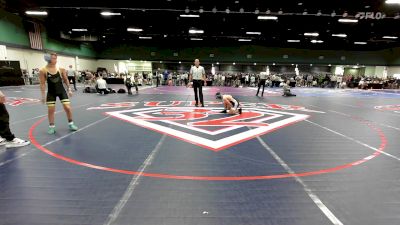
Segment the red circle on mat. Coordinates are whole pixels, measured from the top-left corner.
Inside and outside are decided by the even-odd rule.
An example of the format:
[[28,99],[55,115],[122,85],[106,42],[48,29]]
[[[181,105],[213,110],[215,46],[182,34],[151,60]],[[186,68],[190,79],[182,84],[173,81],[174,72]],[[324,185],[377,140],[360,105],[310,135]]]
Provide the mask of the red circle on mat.
[[219,181],[229,181],[252,180],[258,180],[277,179],[293,177],[301,177],[310,176],[329,173],[335,172],[343,169],[348,168],[359,165],[376,157],[382,153],[386,146],[387,140],[382,130],[376,127],[372,124],[367,121],[360,119],[356,118],[352,118],[368,126],[372,130],[376,132],[379,137],[381,141],[380,146],[370,155],[359,160],[349,163],[330,168],[320,170],[298,173],[292,173],[272,175],[258,176],[200,176],[180,175],[156,173],[150,173],[128,170],[124,170],[96,165],[80,161],[55,153],[50,150],[46,148],[38,142],[33,134],[37,126],[43,122],[46,119],[44,118],[35,123],[29,130],[29,137],[33,145],[43,152],[61,160],[77,165],[100,170],[117,173],[140,176],[158,178],[166,179],[189,180]]

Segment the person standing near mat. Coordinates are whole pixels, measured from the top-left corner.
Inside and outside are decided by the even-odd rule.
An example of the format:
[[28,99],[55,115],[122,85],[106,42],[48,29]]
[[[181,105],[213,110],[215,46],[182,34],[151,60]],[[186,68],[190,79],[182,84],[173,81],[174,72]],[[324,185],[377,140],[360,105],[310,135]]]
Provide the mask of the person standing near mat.
[[261,72],[259,76],[260,78],[258,85],[258,88],[256,96],[258,96],[261,86],[262,86],[261,98],[262,97],[263,97],[265,86],[266,81],[267,77],[267,72]]
[[67,71],[68,80],[71,81],[72,81],[72,83],[74,86],[74,90],[77,91],[76,84],[76,73],[74,69],[73,71],[72,65],[70,65],[68,70]]
[[[47,104],[48,108],[48,115],[49,123],[48,134],[52,134],[56,133],[54,120],[55,118],[55,112],[56,98],[59,98],[64,108],[65,113],[66,112],[69,125],[69,129],[72,131],[77,131],[78,127],[74,123],[72,117],[72,110],[71,110],[69,97],[71,97],[72,93],[68,79],[65,69],[59,68],[57,66],[57,53],[45,54],[45,60],[48,64],[40,70],[40,86],[42,98],[42,102]],[[47,98],[45,98],[45,94],[46,81],[48,89],[47,93]],[[67,86],[68,90],[68,95],[63,85],[63,83]]]
[[[203,95],[202,91],[202,87],[206,81],[206,79],[204,67],[200,66],[200,62],[199,59],[195,59],[194,64],[195,62],[195,66],[192,66],[189,75],[189,81],[192,82],[193,82],[193,86],[194,90],[196,105],[194,106],[198,107],[199,105],[199,96],[200,98],[201,107],[204,107]],[[199,93],[196,91],[199,90]]]
[[11,131],[9,125],[9,114],[5,106],[5,96],[0,90],[0,146],[5,145],[7,149],[8,148],[19,147],[25,146],[30,144],[30,142],[15,137],[13,133]]

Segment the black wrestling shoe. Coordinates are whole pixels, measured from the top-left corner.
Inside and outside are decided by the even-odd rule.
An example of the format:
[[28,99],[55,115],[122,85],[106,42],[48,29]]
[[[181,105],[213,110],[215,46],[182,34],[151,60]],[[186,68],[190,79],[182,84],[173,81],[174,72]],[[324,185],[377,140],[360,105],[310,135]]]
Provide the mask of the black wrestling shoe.
[[242,108],[239,108],[238,110],[239,114],[242,114]]
[[227,110],[224,110],[219,113],[227,113]]

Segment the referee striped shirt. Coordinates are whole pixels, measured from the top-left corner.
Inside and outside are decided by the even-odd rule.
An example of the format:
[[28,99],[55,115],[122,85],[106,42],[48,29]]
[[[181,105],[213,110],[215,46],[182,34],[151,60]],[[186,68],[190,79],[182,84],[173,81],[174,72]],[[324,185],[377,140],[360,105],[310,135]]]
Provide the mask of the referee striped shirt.
[[199,67],[193,66],[192,68],[191,66],[190,74],[192,75],[192,79],[195,80],[201,80],[203,79],[203,75],[205,75],[205,72],[204,67],[200,66]]

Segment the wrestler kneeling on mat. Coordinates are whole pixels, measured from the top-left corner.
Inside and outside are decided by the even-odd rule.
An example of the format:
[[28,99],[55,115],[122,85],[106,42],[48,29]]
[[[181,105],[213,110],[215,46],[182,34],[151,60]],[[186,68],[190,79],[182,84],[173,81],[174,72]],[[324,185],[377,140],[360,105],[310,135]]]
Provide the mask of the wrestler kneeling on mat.
[[[40,70],[40,85],[42,97],[42,102],[47,103],[48,109],[49,128],[48,131],[49,134],[53,134],[56,132],[54,123],[56,99],[58,97],[62,104],[67,115],[70,130],[75,131],[79,129],[74,123],[72,117],[72,110],[71,110],[69,97],[71,97],[72,93],[68,79],[65,69],[59,68],[57,66],[57,54],[53,53],[45,55],[45,60],[48,64]],[[47,93],[47,97],[45,100],[45,93],[46,81],[48,89]],[[63,85],[63,83],[67,86],[68,90],[68,95]]]
[[226,113],[234,115],[235,114],[242,114],[242,108],[238,106],[240,106],[240,105],[239,101],[234,98],[230,95],[222,95],[220,92],[216,93],[216,98],[219,99],[223,100],[224,108],[224,110],[220,112],[222,113]]

